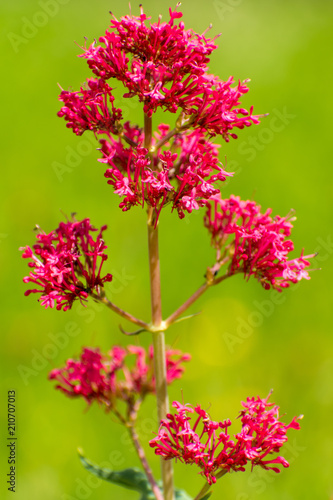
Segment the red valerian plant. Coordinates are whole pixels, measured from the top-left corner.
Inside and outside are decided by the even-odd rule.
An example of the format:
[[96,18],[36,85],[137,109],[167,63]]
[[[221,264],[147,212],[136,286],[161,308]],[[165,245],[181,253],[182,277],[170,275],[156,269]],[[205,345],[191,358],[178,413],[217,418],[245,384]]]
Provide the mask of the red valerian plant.
[[279,453],[280,448],[287,440],[286,431],[291,428],[301,429],[297,420],[303,417],[294,418],[290,424],[286,425],[279,421],[279,407],[268,401],[270,394],[266,399],[254,398],[249,398],[241,404],[245,409],[240,412],[242,428],[232,439],[227,432],[232,423],[229,419],[219,422],[212,421],[208,413],[199,406],[194,407],[174,401],[172,405],[176,410],[175,414],[167,414],[167,419],[162,419],[157,438],[150,440],[150,446],[155,448],[155,453],[166,460],[177,459],[187,464],[195,464],[202,470],[201,474],[205,476],[209,485],[216,483],[216,476],[221,477],[224,473],[232,471],[245,471],[246,462],[251,462],[252,468],[258,465],[265,469],[270,469],[279,474],[280,469],[274,464],[289,467],[288,462],[281,456],[271,459],[270,454]]
[[[225,81],[208,72],[209,57],[217,47],[214,38],[185,29],[178,3],[175,10],[169,9],[169,21],[162,22],[161,15],[154,24],[140,6],[140,16],[112,17],[110,29],[81,53],[92,73],[78,91],[62,90],[59,97],[62,106],[58,114],[76,135],[93,132],[99,148],[107,182],[121,199],[119,207],[125,212],[137,205],[147,209],[147,220],[151,311],[151,321],[139,319],[110,301],[106,284],[112,280],[111,273],[102,274],[102,267],[107,258],[103,235],[106,225],[98,231],[91,226],[89,219],[62,222],[56,230],[48,234],[39,231],[35,246],[22,248],[24,258],[29,259],[30,274],[23,281],[36,285],[25,294],[39,293],[41,305],[67,311],[77,298],[83,306],[90,297],[140,328],[133,332],[121,331],[128,336],[150,331],[154,343],[147,351],[139,345],[115,346],[105,355],[96,348],[84,347],[79,360],[68,359],[65,367],[53,370],[50,375],[60,391],[72,398],[84,398],[89,405],[94,401],[117,418],[128,430],[145,473],[131,467],[121,471],[110,471],[92,464],[81,456],[84,466],[99,477],[139,492],[141,499],[174,500],[190,500],[186,492],[173,488],[173,458],[198,466],[207,482],[194,500],[208,500],[210,486],[229,471],[243,471],[247,463],[277,472],[289,465],[283,457],[275,456],[287,439],[286,433],[290,428],[299,429],[297,418],[287,425],[279,420],[278,407],[264,399],[247,398],[239,415],[243,429],[232,438],[227,434],[231,421],[214,422],[200,404],[195,407],[174,402],[175,414],[169,413],[168,385],[183,375],[183,363],[190,359],[190,355],[165,348],[165,331],[177,321],[187,319],[181,316],[205,291],[237,273],[256,277],[265,289],[273,288],[280,291],[304,278],[308,280],[309,255],[292,259],[289,255],[294,246],[290,238],[293,216],[271,218],[271,208],[264,213],[254,201],[243,201],[234,195],[225,200],[221,194],[222,183],[233,174],[227,172],[218,157],[219,146],[212,141],[216,135],[227,141],[237,138],[236,131],[259,123],[260,116],[242,106],[241,99],[248,91],[247,80],[235,82],[231,75]],[[204,224],[211,236],[211,242],[216,251],[216,262],[206,271],[204,283],[165,320],[162,315],[158,230],[162,209],[167,206],[182,219],[194,210],[205,208]],[[162,487],[155,479],[136,430],[138,412],[147,394],[155,394],[159,431],[149,444],[161,458]],[[125,120],[112,92],[119,82],[125,87],[124,99],[135,98],[143,105],[143,122],[141,126]],[[153,131],[153,118],[158,110],[169,111],[174,117],[174,127],[160,122]]]

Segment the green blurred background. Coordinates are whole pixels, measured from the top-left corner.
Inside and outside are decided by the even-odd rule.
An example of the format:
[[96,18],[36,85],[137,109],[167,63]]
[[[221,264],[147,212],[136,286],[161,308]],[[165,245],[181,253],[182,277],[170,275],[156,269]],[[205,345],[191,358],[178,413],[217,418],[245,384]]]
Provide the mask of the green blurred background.
[[[270,113],[259,126],[240,131],[238,140],[221,146],[221,159],[236,175],[223,189],[224,196],[234,193],[246,199],[253,198],[265,209],[272,206],[274,214],[284,215],[293,207],[298,216],[293,235],[297,253],[319,251],[312,267],[323,269],[312,273],[312,279],[282,293],[279,303],[254,280],[246,283],[240,275],[211,290],[191,308],[191,312],[203,311],[200,316],[175,326],[167,333],[168,344],[193,354],[193,361],[188,365],[185,377],[170,388],[170,400],[179,399],[204,405],[214,420],[237,417],[241,400],[253,395],[264,397],[274,387],[273,401],[280,405],[284,421],[290,421],[294,415],[305,414],[301,432],[292,431],[283,454],[292,464],[279,475],[262,470],[228,475],[215,487],[214,498],[247,500],[258,499],[333,499],[333,447],[332,420],[333,400],[332,303],[329,283],[332,278],[332,139],[331,114],[333,3],[329,1],[243,0],[209,1],[184,0],[181,7],[186,27],[201,33],[212,22],[214,35],[222,31],[209,70],[221,77],[251,78],[250,91],[243,102],[248,107],[253,104],[256,113]],[[90,74],[85,61],[76,57],[86,36],[89,42],[103,33],[109,23],[109,9],[118,17],[128,13],[128,2],[57,0],[51,2],[18,0],[1,4],[2,126],[2,164],[0,245],[2,285],[0,289],[2,313],[1,356],[1,498],[12,498],[5,481],[8,472],[6,440],[7,391],[15,388],[17,400],[17,500],[82,500],[137,499],[137,495],[109,484],[96,482],[80,465],[75,449],[80,445],[91,460],[118,469],[139,463],[123,429],[96,406],[87,411],[84,402],[67,400],[47,380],[48,371],[79,353],[83,345],[98,346],[106,350],[114,343],[123,344],[127,341],[118,329],[119,317],[92,304],[85,310],[76,306],[66,313],[42,309],[33,295],[25,299],[22,279],[27,273],[27,262],[21,259],[18,247],[34,243],[33,227],[37,222],[46,232],[56,228],[63,213],[77,212],[79,218],[89,217],[97,227],[107,222],[106,242],[109,248],[108,270],[116,276],[108,292],[111,301],[149,321],[145,212],[137,208],[125,214],[118,209],[119,200],[106,184],[92,137],[76,137],[55,114],[59,110],[57,81],[64,88],[77,88]],[[214,261],[207,234],[202,225],[202,213],[196,213],[182,221],[165,209],[160,220],[162,287],[165,318],[202,284],[205,268]],[[203,482],[196,469],[177,464],[175,471],[176,484],[195,496]],[[146,442],[157,428],[152,398],[141,413],[139,431]],[[169,2],[145,0],[144,9],[155,21],[160,12],[166,20]],[[120,99],[126,117],[142,124],[141,107]],[[159,475],[159,461],[147,450],[155,472]],[[134,341],[146,346],[151,342],[147,333]],[[56,174],[56,161],[68,168],[62,175]],[[138,4],[132,3],[133,13],[138,14]],[[174,116],[160,115],[171,123]],[[115,92],[121,96],[120,83]]]

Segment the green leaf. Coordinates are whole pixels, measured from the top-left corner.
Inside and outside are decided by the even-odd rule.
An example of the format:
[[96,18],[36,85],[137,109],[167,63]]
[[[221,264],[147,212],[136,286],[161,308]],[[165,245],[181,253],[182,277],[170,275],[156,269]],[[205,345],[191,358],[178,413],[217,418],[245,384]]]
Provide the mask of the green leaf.
[[[141,495],[140,500],[155,500],[155,496],[153,492],[150,484],[144,472],[137,468],[128,468],[121,471],[113,471],[110,469],[100,467],[94,464],[85,458],[81,450],[78,450],[79,456],[82,464],[89,472],[102,479],[125,488],[139,492]],[[193,500],[184,490],[176,489],[175,492],[175,500]],[[163,490],[161,482],[157,483],[162,492]],[[210,493],[202,499],[203,500],[207,500],[210,495]]]
[[192,498],[188,495],[186,491],[181,489],[175,489],[175,499],[178,500],[192,500]]
[[139,468],[128,468],[121,471],[113,471],[110,469],[100,467],[87,460],[79,450],[80,460],[84,467],[90,472],[100,478],[128,489],[136,491],[146,496],[147,500],[150,500],[147,494],[151,492],[151,488],[145,474]]

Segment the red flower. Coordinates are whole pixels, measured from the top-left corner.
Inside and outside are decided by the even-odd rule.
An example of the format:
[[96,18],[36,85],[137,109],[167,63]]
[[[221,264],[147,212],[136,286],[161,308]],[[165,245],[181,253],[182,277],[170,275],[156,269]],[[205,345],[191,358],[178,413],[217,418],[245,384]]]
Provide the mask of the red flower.
[[[96,132],[105,132],[117,134],[120,126],[119,122],[122,118],[122,113],[120,109],[116,109],[113,104],[114,98],[111,94],[112,90],[104,80],[99,79],[88,79],[86,87],[81,87],[80,92],[76,92],[62,91],[59,98],[65,104],[58,113],[58,117],[64,117],[67,122],[67,127],[72,128],[74,133],[78,135],[82,135],[84,131],[89,130]],[[112,112],[109,111],[108,102],[112,107]]]
[[299,258],[288,260],[289,253],[295,248],[292,241],[286,238],[290,236],[292,227],[292,218],[277,216],[273,219],[270,215],[271,209],[267,210],[263,215],[260,211],[260,206],[251,201],[243,201],[238,197],[232,196],[228,199],[223,200],[220,195],[212,197],[207,204],[207,211],[203,222],[212,236],[212,245],[217,249],[217,262],[213,269],[217,272],[224,264],[229,264],[228,274],[232,275],[242,271],[246,277],[255,276],[267,290],[272,287],[280,291],[303,278],[309,279],[308,272],[304,269],[310,265],[308,259],[315,255],[309,255],[304,258],[303,252]]
[[94,240],[91,233],[98,231],[91,226],[89,219],[85,219],[81,221],[62,222],[56,230],[48,234],[41,232],[37,235],[37,244],[33,245],[34,253],[29,246],[21,248],[24,252],[21,257],[31,259],[28,265],[33,270],[22,280],[26,283],[32,282],[40,288],[27,290],[24,295],[32,293],[41,293],[39,300],[46,308],[55,306],[58,310],[63,309],[64,311],[70,309],[75,299],[85,301],[90,293],[104,286],[104,283],[112,280],[111,273],[101,277],[102,264],[108,258],[104,251],[107,247],[101,235],[107,226],[103,226]]
[[118,21],[114,16],[111,22],[111,26],[99,40],[100,46],[95,42],[80,56],[87,59],[90,68],[96,76],[105,80],[112,78],[119,79],[128,90],[124,97],[138,96],[140,102],[144,102],[144,112],[151,116],[159,106],[175,114],[180,107],[186,118],[191,117],[190,124],[203,127],[212,135],[221,134],[228,140],[229,132],[233,127],[242,128],[258,121],[256,117],[239,106],[238,98],[248,90],[244,83],[231,89],[232,76],[226,83],[207,73],[209,57],[217,47],[214,43],[215,39],[206,38],[206,32],[201,35],[190,30],[186,30],[182,21],[177,25],[176,20],[182,18],[182,13],[169,9],[170,19],[167,23],[161,22],[161,16],[157,23],[145,23],[149,20],[140,6],[141,15],[137,17],[132,15],[123,17]]
[[215,187],[216,181],[223,181],[232,174],[226,172],[218,160],[218,148],[205,138],[203,131],[199,129],[176,134],[173,139],[164,143],[164,147],[158,147],[159,142],[168,136],[169,126],[164,124],[159,125],[159,131],[153,139],[152,147],[156,149],[156,156],[151,160],[148,150],[142,146],[143,142],[142,130],[131,126],[127,121],[124,126],[124,132],[131,140],[135,137],[138,142],[138,148],[125,148],[122,144],[121,139],[116,140],[111,137],[101,140],[104,158],[98,161],[109,165],[105,173],[108,183],[114,187],[114,192],[124,199],[119,205],[125,212],[133,206],[146,204],[155,208],[157,216],[165,205],[171,204],[172,208],[177,210],[180,218],[184,218],[184,211],[190,212],[204,205],[206,200],[220,191]]
[[[70,397],[83,397],[89,404],[94,401],[105,405],[107,410],[115,407],[116,398],[131,404],[139,397],[143,398],[149,393],[155,393],[155,381],[153,363],[153,347],[149,346],[148,357],[145,348],[131,345],[124,348],[115,345],[106,356],[101,354],[98,348],[94,349],[84,348],[79,361],[68,360],[65,367],[52,370],[48,378],[58,380],[57,388]],[[167,384],[181,377],[184,371],[182,363],[190,360],[190,355],[176,350],[166,350]],[[134,365],[132,360],[134,355]]]
[[[148,23],[148,19],[141,6],[141,16],[126,16],[118,20],[113,16],[110,28],[99,40],[99,44],[94,43],[80,56],[85,58],[97,79],[88,79],[86,87],[81,87],[80,92],[62,91],[59,99],[65,103],[58,115],[65,118],[68,126],[79,136],[86,130],[93,130],[96,136],[103,134],[107,137],[101,140],[103,157],[100,161],[108,165],[105,176],[117,195],[123,197],[119,207],[125,212],[135,205],[148,205],[154,208],[156,223],[162,208],[168,204],[178,212],[180,218],[205,205],[205,201],[219,192],[216,181],[225,179],[227,175],[218,161],[217,146],[213,146],[205,137],[220,135],[227,141],[238,136],[232,130],[258,123],[258,117],[241,107],[240,98],[249,90],[244,82],[232,87],[233,81],[231,76],[226,82],[208,73],[209,56],[217,47],[212,39],[206,38],[206,32],[200,35],[191,30],[186,30],[183,21],[177,22],[183,14],[169,9],[170,21],[162,22],[160,16],[156,23]],[[162,124],[151,145],[149,133],[149,151],[146,147],[143,130],[128,123],[121,124],[122,115],[121,110],[114,107],[114,98],[111,93],[112,89],[106,81],[112,78],[121,81],[126,88],[125,98],[137,97],[143,104],[144,113],[149,117],[160,108],[175,113],[180,112],[174,129],[170,132],[167,125]]]
[[300,427],[295,418],[287,425],[279,421],[278,407],[268,402],[269,396],[265,399],[248,398],[246,403],[241,403],[245,409],[240,412],[242,430],[231,439],[227,431],[232,422],[228,419],[221,422],[212,421],[207,412],[199,406],[194,408],[190,405],[182,405],[175,401],[172,406],[176,409],[176,414],[168,414],[166,419],[162,420],[157,437],[150,441],[150,446],[155,448],[155,453],[165,459],[175,458],[187,464],[196,464],[201,470],[201,474],[205,476],[209,484],[215,483],[217,474],[222,471],[244,471],[247,462],[251,462],[252,467],[258,465],[265,469],[270,469],[280,473],[279,468],[270,464],[276,464],[289,467],[288,461],[279,456],[271,460],[269,455],[279,452],[281,447],[287,440],[286,432],[290,428],[299,429]]

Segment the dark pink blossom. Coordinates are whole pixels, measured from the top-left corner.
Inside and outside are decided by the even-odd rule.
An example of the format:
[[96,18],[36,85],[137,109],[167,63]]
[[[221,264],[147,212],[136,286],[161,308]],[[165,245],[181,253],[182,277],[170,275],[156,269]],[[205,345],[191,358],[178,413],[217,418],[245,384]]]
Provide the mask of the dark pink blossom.
[[293,242],[288,238],[291,233],[293,218],[276,216],[275,218],[270,217],[271,209],[267,210],[263,215],[260,211],[261,207],[252,201],[243,201],[238,197],[232,196],[228,199],[222,199],[220,195],[212,197],[207,204],[207,211],[203,221],[212,236],[212,245],[217,249],[217,257],[216,264],[212,269],[216,272],[224,265],[228,265],[228,274],[232,275],[241,272],[248,278],[252,275],[256,277],[266,289],[272,287],[280,291],[303,278],[309,279],[309,273],[304,269],[310,265],[308,259],[315,255],[303,256],[303,251],[299,258],[289,260],[289,254],[294,248]]
[[[58,99],[65,104],[58,113],[58,117],[64,117],[67,122],[67,127],[72,129],[75,134],[82,135],[84,131],[89,130],[96,132],[107,132],[117,134],[119,131],[122,114],[121,110],[114,107],[114,98],[111,94],[112,90],[104,80],[100,79],[88,79],[85,87],[81,87],[79,92],[62,91]],[[111,113],[108,105],[111,104]]]
[[232,174],[226,172],[218,160],[218,147],[205,138],[203,131],[199,129],[176,134],[159,148],[159,143],[164,140],[169,132],[169,125],[161,124],[158,132],[153,139],[152,146],[155,150],[156,154],[152,159],[147,149],[143,147],[143,134],[141,130],[126,123],[124,127],[124,133],[129,137],[138,141],[138,147],[124,148],[120,138],[116,140],[111,137],[101,140],[102,150],[104,157],[99,161],[108,165],[105,175],[109,184],[113,186],[114,192],[124,199],[119,205],[124,211],[129,210],[133,205],[146,205],[153,206],[158,216],[164,205],[171,204],[172,210],[176,209],[182,219],[185,211],[189,213],[193,210],[205,205],[205,201],[219,192],[216,186],[217,181],[223,181]]
[[[125,212],[135,205],[142,206],[147,205],[154,208],[156,222],[163,207],[169,205],[178,212],[180,218],[205,205],[206,200],[220,191],[216,181],[222,181],[229,175],[218,161],[217,148],[207,140],[207,136],[221,135],[226,141],[237,136],[232,129],[240,129],[258,123],[258,117],[242,107],[240,100],[248,90],[245,82],[234,85],[233,76],[224,81],[208,73],[209,56],[217,47],[212,39],[206,37],[206,32],[200,35],[192,30],[186,30],[176,6],[175,11],[169,10],[170,21],[150,23],[141,6],[139,16],[127,15],[118,20],[113,16],[109,30],[89,47],[85,49],[81,57],[86,58],[89,66],[97,78],[88,80],[86,85],[77,92],[62,91],[60,99],[64,104],[58,115],[65,118],[68,126],[79,136],[86,130],[92,130],[96,136],[105,136],[100,140],[103,157],[100,161],[108,165],[105,176],[117,195],[122,198],[120,208]],[[174,129],[170,131],[167,125],[161,124],[152,142],[145,137],[143,130],[128,123],[121,123],[122,114],[120,109],[115,108],[111,88],[106,81],[112,78],[121,81],[128,91],[122,96],[126,98],[137,97],[143,104],[144,113],[149,117],[160,108],[174,113],[179,112]]]
[[110,28],[99,39],[100,44],[94,43],[80,56],[87,59],[89,67],[97,77],[106,80],[113,78],[120,80],[128,90],[124,97],[138,96],[140,102],[144,103],[144,111],[149,117],[160,107],[174,113],[181,109],[185,121],[190,118],[188,126],[199,126],[205,128],[211,135],[222,134],[225,139],[229,140],[230,130],[235,127],[242,128],[258,122],[257,118],[240,106],[239,97],[248,91],[244,81],[234,88],[230,88],[233,81],[231,76],[226,83],[207,73],[210,54],[217,48],[214,42],[217,37],[211,39],[206,37],[206,32],[200,35],[192,30],[186,30],[183,22],[175,22],[182,17],[182,13],[169,9],[170,20],[163,23],[160,16],[158,22],[146,24],[150,19],[142,10],[140,16],[125,16],[118,20],[113,16]]
[[240,413],[242,427],[241,431],[232,438],[228,435],[228,429],[232,423],[229,419],[219,422],[212,421],[208,413],[199,406],[183,405],[175,401],[172,406],[176,409],[176,414],[168,414],[166,419],[162,420],[157,437],[150,441],[150,446],[154,448],[156,454],[167,460],[175,458],[187,464],[196,464],[201,470],[201,474],[206,477],[208,484],[216,483],[216,476],[219,472],[244,471],[248,461],[253,467],[258,465],[265,469],[270,469],[276,472],[281,472],[278,466],[289,467],[288,463],[281,455],[272,459],[272,454],[279,453],[281,447],[288,439],[286,433],[289,428],[300,429],[298,419],[294,418],[291,423],[287,425],[279,421],[279,408],[272,403],[268,403],[269,395],[266,399],[254,398],[247,398],[246,403],[242,403],[244,408]]
[[[148,354],[143,347],[130,345],[125,348],[116,345],[104,356],[99,349],[84,348],[79,360],[68,359],[65,367],[52,370],[48,378],[55,379],[58,383],[56,387],[70,397],[83,397],[89,404],[94,401],[106,406],[106,409],[114,409],[117,399],[132,404],[138,397],[143,398],[149,393],[155,393],[155,381],[153,363],[153,346],[149,347]],[[182,376],[184,369],[183,363],[190,360],[190,355],[177,350],[166,349],[167,384],[171,383]]]
[[42,294],[39,300],[46,308],[48,307],[66,310],[70,309],[75,299],[85,301],[91,292],[98,292],[105,282],[110,282],[112,278],[111,273],[101,277],[102,265],[108,257],[104,252],[107,247],[101,235],[107,226],[102,227],[94,240],[93,233],[97,231],[90,223],[89,218],[79,221],[61,222],[57,229],[48,234],[41,231],[37,234],[37,241],[32,250],[29,246],[21,248],[23,258],[31,259],[28,265],[31,269],[30,274],[22,280],[26,283],[34,283],[39,288],[27,290],[24,294],[37,293]]

